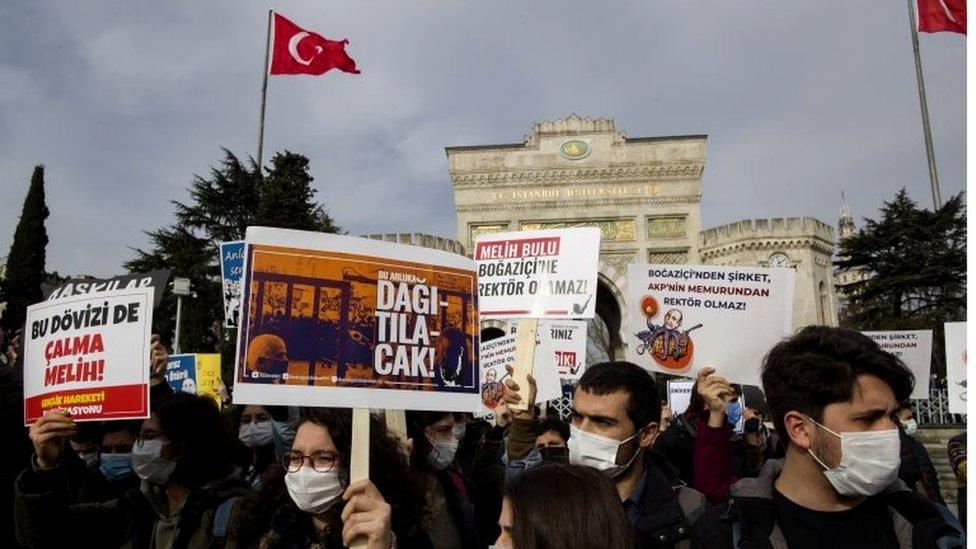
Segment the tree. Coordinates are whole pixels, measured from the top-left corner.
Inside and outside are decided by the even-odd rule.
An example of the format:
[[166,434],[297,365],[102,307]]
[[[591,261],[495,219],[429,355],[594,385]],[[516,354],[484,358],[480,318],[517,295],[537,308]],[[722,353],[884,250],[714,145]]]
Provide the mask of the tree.
[[49,212],[45,202],[44,177],[44,165],[37,165],[34,170],[8,257],[6,267],[6,276],[0,285],[0,302],[6,302],[6,308],[2,320],[3,329],[11,332],[23,327],[26,317],[26,307],[43,299],[41,284],[45,277],[46,247],[48,240],[45,225]]
[[942,327],[945,322],[966,319],[966,216],[962,194],[954,196],[937,211],[920,209],[903,188],[891,202],[884,202],[879,220],[867,219],[862,230],[840,242],[839,260],[834,263],[839,270],[861,270],[869,276],[844,287],[847,306],[841,320],[842,325],[859,330],[934,329],[933,362],[937,372],[944,372]]
[[[219,166],[211,168],[207,177],[195,175],[189,189],[190,200],[186,202],[173,201],[176,219],[174,225],[147,232],[152,245],[148,251],[135,249],[137,257],[124,265],[131,273],[169,267],[175,276],[190,278],[194,296],[182,300],[180,349],[198,352],[222,352],[226,381],[234,354],[234,338],[223,329],[223,301],[220,281],[219,242],[243,240],[247,226],[257,225],[329,232],[339,231],[321,204],[314,201],[316,191],[312,187],[313,177],[308,173],[309,161],[305,156],[287,151],[275,154],[263,178],[253,159],[243,161],[225,148]],[[175,328],[176,297],[168,292],[154,315],[154,330],[168,341]]]

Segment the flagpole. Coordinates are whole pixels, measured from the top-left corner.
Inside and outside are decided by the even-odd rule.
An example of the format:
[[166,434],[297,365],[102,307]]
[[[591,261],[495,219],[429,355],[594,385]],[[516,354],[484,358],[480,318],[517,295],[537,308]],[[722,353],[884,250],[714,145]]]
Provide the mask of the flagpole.
[[263,158],[264,138],[267,87],[268,83],[268,76],[270,69],[270,49],[272,28],[273,16],[274,13],[273,8],[268,10],[268,18],[266,42],[266,57],[265,61],[262,87],[259,126],[259,139],[257,157],[257,163],[259,174],[263,176],[263,171],[262,162]]
[[942,204],[937,171],[928,109],[921,62],[915,10],[915,0],[907,0],[917,81],[923,126],[932,195],[935,210],[941,209]]

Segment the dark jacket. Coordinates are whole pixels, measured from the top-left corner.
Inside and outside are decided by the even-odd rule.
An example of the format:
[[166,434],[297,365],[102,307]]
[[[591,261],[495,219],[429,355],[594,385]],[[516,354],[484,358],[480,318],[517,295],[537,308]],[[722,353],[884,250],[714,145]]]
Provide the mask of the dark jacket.
[[931,501],[944,505],[945,503],[938,478],[938,474],[924,446],[912,436],[899,429],[899,433],[901,445],[901,461],[898,477],[912,490],[926,497]]
[[475,492],[475,520],[478,531],[483,540],[493,542],[499,536],[498,518],[500,514],[502,502],[502,491],[505,480],[505,469],[501,457],[504,451],[505,429],[495,426],[485,431],[473,460],[468,477]]
[[[146,483],[141,490],[130,490],[117,499],[99,503],[68,505],[67,479],[62,466],[49,470],[26,469],[17,479],[15,489],[15,521],[18,541],[29,547],[66,547],[84,541],[103,547],[147,548],[151,546],[154,528],[159,517],[149,500]],[[179,514],[172,549],[220,547],[224,541],[213,537],[213,523],[217,508],[227,499],[247,494],[250,489],[237,479],[229,477],[208,487],[195,490],[190,493]]]
[[[773,499],[774,483],[782,470],[783,460],[769,460],[759,477],[743,479],[733,485],[729,501],[714,507],[692,527],[692,547],[714,549],[731,549],[735,547],[733,540],[738,538],[740,548],[788,549],[785,537],[776,522]],[[872,497],[883,498],[891,514],[900,549],[945,548],[965,548],[965,537],[945,522],[936,506],[913,493],[899,480],[883,493]]]
[[673,420],[669,428],[658,436],[654,444],[654,450],[677,468],[681,480],[688,486],[694,486],[693,455],[696,436],[695,426],[689,420],[684,412]]
[[685,548],[689,546],[690,528],[707,509],[707,502],[702,494],[688,487],[680,480],[676,468],[660,455],[653,451],[647,451],[644,457],[644,485],[634,490],[642,490],[637,519],[634,526],[639,548]]

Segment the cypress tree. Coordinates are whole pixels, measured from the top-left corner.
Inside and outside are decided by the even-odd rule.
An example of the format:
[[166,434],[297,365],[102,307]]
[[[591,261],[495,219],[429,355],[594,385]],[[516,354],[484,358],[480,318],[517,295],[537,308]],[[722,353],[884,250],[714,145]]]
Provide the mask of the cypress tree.
[[0,286],[0,302],[6,302],[6,307],[2,319],[2,327],[9,332],[22,328],[25,321],[27,306],[43,300],[41,283],[45,276],[46,247],[48,240],[44,221],[50,215],[45,200],[43,165],[37,165],[34,170],[7,260],[6,277]]

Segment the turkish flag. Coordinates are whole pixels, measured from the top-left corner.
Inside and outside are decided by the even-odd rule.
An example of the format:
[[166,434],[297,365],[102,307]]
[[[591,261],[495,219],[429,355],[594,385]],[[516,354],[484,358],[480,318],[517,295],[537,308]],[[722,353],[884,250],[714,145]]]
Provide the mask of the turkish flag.
[[270,75],[289,74],[303,74],[320,75],[334,68],[350,73],[359,74],[355,61],[346,54],[345,47],[349,40],[336,41],[327,39],[316,33],[305,30],[279,14],[274,13],[274,23]]
[[918,12],[918,31],[933,33],[946,31],[967,34],[966,13],[966,0],[917,0]]

